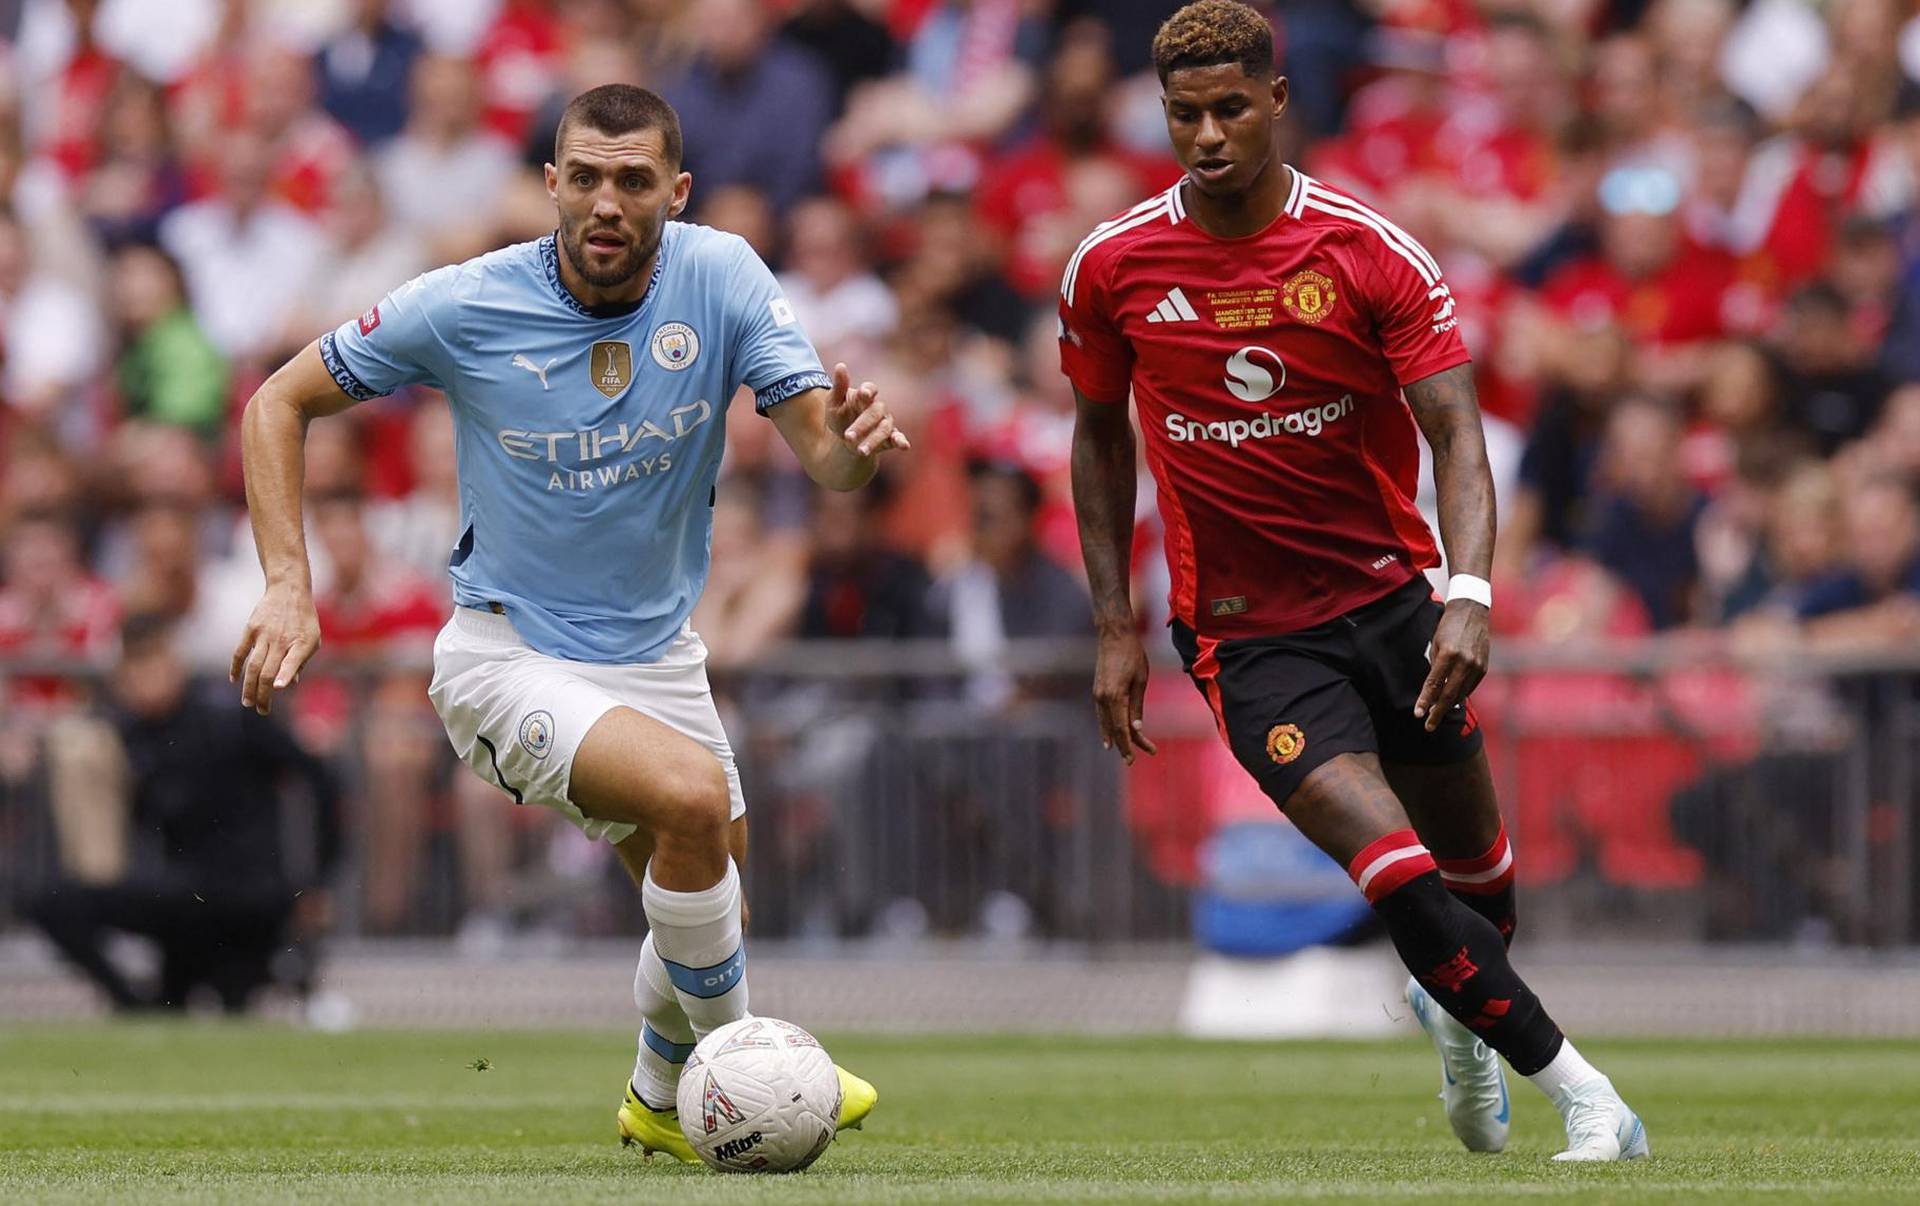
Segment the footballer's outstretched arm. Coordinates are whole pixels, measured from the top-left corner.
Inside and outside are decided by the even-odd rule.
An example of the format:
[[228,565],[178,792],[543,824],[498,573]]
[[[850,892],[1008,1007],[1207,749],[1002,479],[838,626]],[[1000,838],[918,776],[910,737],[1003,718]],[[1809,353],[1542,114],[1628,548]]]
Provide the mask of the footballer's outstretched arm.
[[1129,569],[1136,491],[1135,443],[1126,402],[1096,402],[1075,388],[1076,419],[1071,452],[1072,492],[1099,640],[1094,695],[1103,743],[1131,763],[1136,747],[1151,755],[1158,751],[1143,732],[1143,703],[1149,673],[1144,647],[1135,626],[1129,586]]
[[910,442],[879,399],[877,387],[868,381],[854,389],[845,363],[834,365],[832,389],[811,389],[774,406],[769,412],[778,430],[813,481],[831,490],[850,491],[865,485],[875,473],[879,456],[890,450],[910,450]]
[[[1495,498],[1471,364],[1459,364],[1404,387],[1406,399],[1432,450],[1441,532],[1450,572],[1486,579],[1491,575],[1496,527]],[[1453,599],[1447,605],[1433,639],[1429,673],[1413,712],[1431,732],[1452,708],[1467,698],[1487,672],[1490,640],[1488,607],[1469,599]]]
[[241,703],[267,715],[273,692],[291,684],[319,646],[320,635],[303,527],[304,442],[308,423],[314,418],[338,414],[356,401],[341,390],[323,362],[317,342],[304,348],[263,383],[248,402],[242,422],[243,466],[249,517],[266,585],[232,657],[229,680],[241,683]]

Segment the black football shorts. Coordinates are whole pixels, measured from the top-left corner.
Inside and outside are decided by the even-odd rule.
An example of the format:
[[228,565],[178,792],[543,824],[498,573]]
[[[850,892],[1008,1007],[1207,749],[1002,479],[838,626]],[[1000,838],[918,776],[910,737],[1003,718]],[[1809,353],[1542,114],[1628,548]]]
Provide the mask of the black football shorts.
[[1175,620],[1172,637],[1185,669],[1207,699],[1229,749],[1280,808],[1313,770],[1342,753],[1374,752],[1387,762],[1429,765],[1454,764],[1476,756],[1483,744],[1471,706],[1457,706],[1431,734],[1411,712],[1429,671],[1427,651],[1443,610],[1422,575],[1386,596],[1313,628],[1267,637],[1212,641]]

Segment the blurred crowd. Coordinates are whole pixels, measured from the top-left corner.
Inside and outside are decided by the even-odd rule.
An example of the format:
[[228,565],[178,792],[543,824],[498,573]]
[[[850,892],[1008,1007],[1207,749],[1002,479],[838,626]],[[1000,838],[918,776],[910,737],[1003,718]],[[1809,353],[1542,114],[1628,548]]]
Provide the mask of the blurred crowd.
[[[0,0],[0,655],[111,664],[123,622],[163,617],[189,667],[223,669],[259,586],[238,480],[237,419],[253,388],[286,356],[423,269],[547,232],[554,217],[540,177],[565,100],[609,79],[642,82],[681,113],[695,220],[740,233],[774,266],[822,357],[877,383],[916,441],[875,490],[842,497],[812,491],[751,406],[732,407],[710,589],[695,619],[723,679],[786,638],[929,637],[986,659],[1007,640],[1088,632],[1067,478],[1073,399],[1056,363],[1054,297],[1062,264],[1093,225],[1174,178],[1147,48],[1172,2],[1039,0]],[[1920,616],[1920,5],[1872,0],[1301,0],[1269,6],[1292,95],[1282,155],[1384,210],[1428,245],[1447,273],[1476,365],[1502,503],[1497,623],[1546,641],[1676,630],[1743,649],[1911,646]],[[313,426],[308,445],[309,524],[326,653],[285,710],[303,745],[327,754],[355,744],[366,929],[400,928],[421,907],[412,868],[437,833],[458,845],[468,904],[486,904],[530,821],[504,809],[451,763],[413,671],[376,675],[369,695],[327,669],[426,647],[448,608],[444,562],[457,534],[451,425],[441,397],[414,389]],[[7,683],[0,778],[21,783],[79,688],[23,670]],[[1146,482],[1135,559],[1142,616],[1160,620],[1166,588]],[[1016,708],[1024,686],[983,675],[967,692],[975,708]]]

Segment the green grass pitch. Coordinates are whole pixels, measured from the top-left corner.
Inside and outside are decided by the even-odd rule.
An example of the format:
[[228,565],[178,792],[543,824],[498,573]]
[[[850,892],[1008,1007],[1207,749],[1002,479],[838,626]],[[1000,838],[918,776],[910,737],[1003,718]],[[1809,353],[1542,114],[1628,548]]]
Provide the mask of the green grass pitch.
[[1423,1041],[1364,1044],[1221,1044],[1156,1039],[828,1038],[836,1057],[878,1083],[882,1101],[865,1132],[844,1135],[809,1173],[788,1177],[727,1177],[622,1150],[611,1119],[633,1040],[621,1034],[369,1032],[330,1036],[261,1025],[183,1024],[10,1027],[0,1033],[0,1202],[575,1203],[1232,1203],[1321,1198],[1476,1203],[1519,1201],[1920,1202],[1920,1042],[1594,1042],[1590,1048],[1647,1118],[1655,1157],[1637,1164],[1582,1168],[1548,1164],[1560,1134],[1555,1115],[1526,1084],[1515,1085],[1515,1141],[1502,1157],[1470,1156],[1454,1143],[1438,1107],[1435,1061]]

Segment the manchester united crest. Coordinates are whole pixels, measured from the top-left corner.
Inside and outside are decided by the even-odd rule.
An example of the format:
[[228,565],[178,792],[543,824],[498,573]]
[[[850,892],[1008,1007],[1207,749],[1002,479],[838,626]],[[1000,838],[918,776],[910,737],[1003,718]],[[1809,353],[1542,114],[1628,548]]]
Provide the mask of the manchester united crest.
[[1296,320],[1312,325],[1321,322],[1331,311],[1337,299],[1332,279],[1315,270],[1302,270],[1287,280],[1282,288],[1281,301],[1284,309]]
[[1285,765],[1295,760],[1305,750],[1306,738],[1301,729],[1295,724],[1280,724],[1271,728],[1267,736],[1267,753],[1276,764]]

